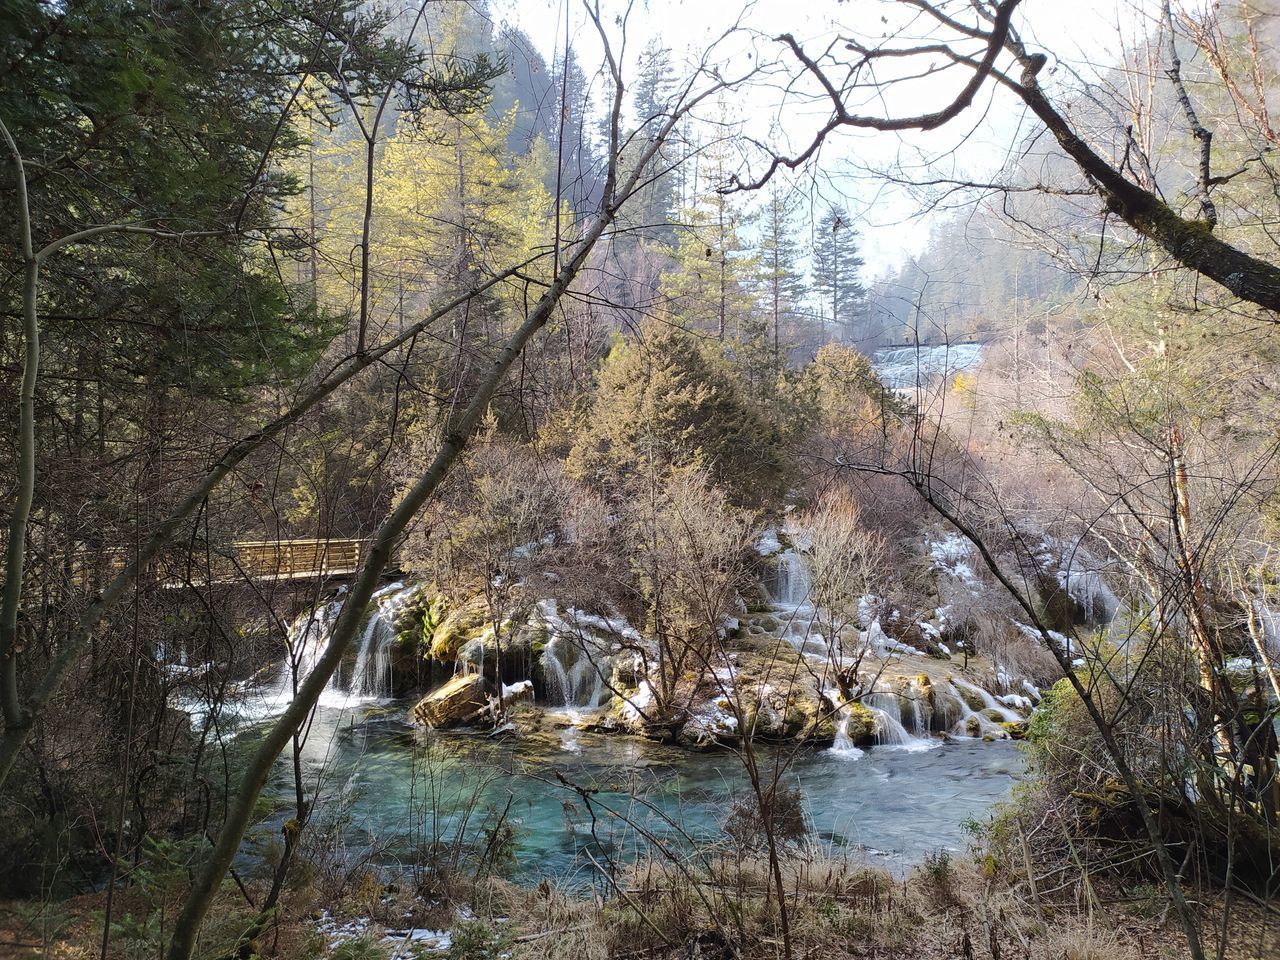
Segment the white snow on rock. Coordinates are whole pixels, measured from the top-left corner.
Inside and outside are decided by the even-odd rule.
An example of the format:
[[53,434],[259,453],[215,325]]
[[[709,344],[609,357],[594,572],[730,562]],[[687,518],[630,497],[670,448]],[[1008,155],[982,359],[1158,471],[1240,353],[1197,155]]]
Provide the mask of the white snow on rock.
[[383,939],[386,944],[393,944],[389,960],[414,960],[424,952],[434,952],[445,953],[452,949],[452,935],[450,931],[440,931],[416,928],[405,930],[387,931]]
[[504,699],[518,695],[528,691],[532,694],[533,686],[532,681],[526,679],[508,685],[504,683],[502,687],[502,694]]
[[[1071,654],[1073,647],[1072,639],[1059,632],[1048,629],[1047,633],[1050,639],[1060,646],[1067,655]],[[1038,629],[1016,620],[1010,621],[1030,640],[1040,643],[1043,639]]]
[[705,703],[695,710],[683,730],[694,733],[700,739],[712,739],[719,735],[735,733],[738,727],[738,720],[732,709],[732,705],[726,697],[718,697]]
[[948,533],[942,539],[933,541],[929,544],[930,556],[934,568],[958,579],[970,586],[976,586],[978,582],[972,563],[972,546],[967,539],[957,533]]
[[570,607],[561,609],[555,599],[542,599],[536,605],[538,614],[551,630],[570,635],[577,635],[589,630],[608,635],[619,636],[631,641],[641,641],[640,633],[622,616],[608,618]]
[[642,711],[654,703],[654,692],[652,686],[648,680],[643,680],[635,692],[624,698],[621,712],[624,719],[631,720],[640,720]]

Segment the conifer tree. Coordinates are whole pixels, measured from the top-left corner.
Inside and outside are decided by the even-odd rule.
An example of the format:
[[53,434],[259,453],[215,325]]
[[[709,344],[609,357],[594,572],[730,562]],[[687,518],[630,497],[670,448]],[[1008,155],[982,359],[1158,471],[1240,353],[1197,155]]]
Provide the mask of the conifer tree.
[[673,312],[686,328],[706,331],[722,342],[729,338],[742,342],[763,336],[752,288],[757,262],[742,234],[747,218],[737,194],[723,192],[716,188],[728,181],[728,154],[723,140],[704,149],[701,176],[692,204],[680,211],[674,271],[665,279],[664,288]]
[[[634,201],[623,227],[629,235],[628,240],[638,238],[666,246],[675,246],[676,234],[672,224],[678,205],[675,176],[671,169],[675,164],[674,150],[664,149],[657,153],[646,169],[641,189]],[[634,96],[634,107],[636,115],[636,136],[647,141],[664,121],[668,112],[674,74],[670,51],[655,40],[649,43],[642,54],[640,72]]]
[[769,332],[774,364],[779,364],[783,356],[783,330],[792,327],[805,292],[804,279],[798,268],[799,246],[796,240],[792,218],[797,203],[779,183],[774,183],[770,188],[760,216],[760,237],[758,256],[762,293],[761,300],[771,328]]
[[[813,249],[813,282],[823,329],[821,339],[826,340],[828,335],[845,340],[858,340],[864,332],[866,293],[859,276],[863,261],[859,253],[859,240],[847,210],[833,203],[819,221]],[[833,325],[829,332],[824,328],[827,320]]]

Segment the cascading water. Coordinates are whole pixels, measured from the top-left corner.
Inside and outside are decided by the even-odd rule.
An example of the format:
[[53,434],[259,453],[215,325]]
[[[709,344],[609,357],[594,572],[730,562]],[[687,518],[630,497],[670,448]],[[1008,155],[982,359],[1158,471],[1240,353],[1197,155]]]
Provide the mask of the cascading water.
[[396,582],[375,592],[371,599],[373,606],[363,631],[358,654],[347,691],[355,696],[383,699],[389,697],[392,691],[391,651],[396,637],[396,621],[406,605],[418,592],[416,587],[406,588],[402,582]]
[[[382,699],[391,693],[391,647],[395,639],[395,622],[401,611],[418,589],[396,582],[378,590],[371,596],[371,609],[361,631],[358,648],[349,678],[344,682],[338,670],[330,677],[320,702],[340,706],[353,699]],[[266,692],[268,704],[284,705],[291,700],[296,689],[316,667],[332,640],[332,631],[345,604],[346,592],[344,587],[336,597],[322,606],[299,617],[290,625],[288,639],[290,654],[274,683]]]
[[852,709],[851,704],[844,702],[838,690],[830,689],[823,694],[837,711],[835,738],[829,752],[836,758],[848,760],[856,760],[864,755],[862,750],[856,746],[849,735],[848,729],[851,717]]
[[926,736],[929,730],[929,707],[926,695],[914,681],[909,688],[909,693],[904,697],[910,708],[910,723],[904,717],[904,725],[917,736]]
[[[1006,737],[1007,733],[996,723],[970,705],[969,699],[974,699],[983,704],[983,710],[992,709],[1005,720],[1015,721],[1023,718],[1017,712],[997,702],[990,693],[974,685],[953,677],[950,681],[933,685],[932,690],[934,728],[962,737]],[[969,694],[969,698],[960,693],[962,689]]]
[[482,635],[462,645],[457,654],[456,663],[456,672],[466,675],[476,675],[483,676],[485,671],[486,636]]
[[771,600],[783,619],[782,636],[801,653],[826,657],[829,652],[828,640],[814,628],[816,613],[812,600],[813,581],[808,563],[801,554],[789,549],[776,555],[774,575],[767,585]]
[[604,663],[597,665],[595,655],[601,654],[588,639],[558,633],[553,635],[544,648],[541,659],[546,685],[548,702],[555,705],[584,708],[594,708],[599,706],[604,687],[604,672],[607,668],[607,654]]
[[922,732],[919,721],[918,705],[912,716],[913,729],[908,729],[902,715],[900,698],[894,691],[885,689],[874,691],[863,696],[861,701],[872,713],[875,719],[874,737],[877,744],[915,750],[929,749],[939,743],[914,734]]
[[[268,704],[283,706],[292,700],[296,690],[314,670],[328,646],[332,629],[342,610],[346,590],[344,586],[339,592],[338,596],[317,609],[313,608],[294,620],[288,629],[287,644],[289,653],[273,685],[265,692]],[[325,694],[336,689],[336,673],[326,686]]]
[[[1023,717],[1018,712],[998,702],[991,693],[982,688],[957,678],[953,678],[953,684],[961,690],[966,691],[975,696],[982,702],[984,710],[993,710],[1000,714],[1005,721],[1014,722],[1020,721]],[[961,696],[962,702],[965,697]]]
[[611,692],[605,683],[613,673],[617,651],[623,642],[634,646],[643,642],[640,634],[622,616],[604,616],[570,607],[560,608],[554,600],[547,599],[537,603],[536,616],[549,637],[539,659],[545,683],[547,700],[550,705],[592,709],[601,706]]
[[1114,619],[1119,607],[1119,600],[1096,569],[1072,569],[1058,571],[1058,580],[1077,605],[1081,616],[1087,625],[1101,625],[1109,623]]
[[930,729],[940,732],[952,731],[962,728],[964,722],[972,712],[950,683],[933,684],[930,693],[932,708]]
[[947,344],[932,346],[922,344],[899,348],[883,348],[874,352],[871,358],[872,366],[881,382],[890,390],[910,390],[920,388],[976,367],[981,360],[982,344]]
[[1043,568],[1054,572],[1059,586],[1073,601],[1077,617],[1088,626],[1101,626],[1111,622],[1118,613],[1121,602],[1102,576],[1108,565],[1095,560],[1079,541],[1065,541],[1046,536],[1035,559]]
[[776,605],[783,608],[795,609],[811,606],[812,577],[808,564],[801,555],[792,550],[786,550],[777,555],[775,575],[769,587],[771,597]]

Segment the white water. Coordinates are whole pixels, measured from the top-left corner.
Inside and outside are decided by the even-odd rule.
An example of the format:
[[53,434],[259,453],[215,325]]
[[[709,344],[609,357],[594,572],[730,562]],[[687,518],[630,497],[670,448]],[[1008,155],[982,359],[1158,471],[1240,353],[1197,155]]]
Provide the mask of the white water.
[[877,745],[890,746],[910,750],[926,750],[941,745],[938,741],[915,735],[923,732],[919,726],[918,707],[912,721],[915,725],[914,730],[909,730],[903,721],[899,697],[890,690],[878,690],[862,696],[862,702],[872,713],[875,718],[874,736]]
[[418,592],[416,587],[405,588],[403,582],[396,582],[375,592],[372,597],[373,609],[364,628],[354,669],[347,689],[350,694],[378,699],[389,698],[392,692],[391,648],[396,638],[395,623],[407,602]]
[[[342,678],[340,670],[334,670],[319,700],[323,705],[338,707],[389,698],[392,689],[391,648],[395,640],[395,622],[402,609],[418,589],[397,582],[377,590],[371,597],[371,610],[361,630],[353,667],[348,677]],[[332,631],[344,606],[346,595],[345,587],[336,597],[317,609],[307,611],[290,625],[287,642],[289,654],[274,682],[262,691],[264,707],[283,709],[293,698],[296,688],[313,672],[332,640]]]
[[816,612],[812,596],[813,585],[811,571],[805,558],[794,550],[789,549],[777,554],[774,578],[767,585],[770,596],[783,621],[782,636],[799,652],[815,656],[827,657],[831,651],[827,638],[815,628]]
[[1018,720],[1023,719],[1017,712],[999,703],[985,690],[953,677],[951,681],[934,685],[932,689],[936,726],[958,737],[989,736],[1003,738],[1008,735],[999,725],[969,706],[957,686],[975,693],[984,705],[989,705],[1007,720]]
[[891,390],[909,390],[930,385],[936,381],[976,368],[981,360],[982,344],[953,344],[936,346],[921,345],[902,348],[888,348],[875,351],[871,358],[872,366],[882,383]]
[[777,606],[794,609],[812,607],[811,595],[813,586],[811,573],[807,562],[796,551],[788,549],[778,554],[776,561],[776,573],[774,581],[770,586],[770,593]]
[[[964,738],[972,735],[974,723],[979,736],[1006,737],[1006,732],[993,721],[970,707],[955,685],[946,683],[933,686],[934,706],[930,707],[928,693],[912,684],[908,695],[902,698],[885,686],[861,697],[861,701],[875,716],[875,744],[905,750],[927,750],[939,745],[939,741],[929,736],[936,715],[936,728]],[[788,549],[775,555],[776,573],[768,585],[770,596],[783,621],[781,636],[803,655],[830,657],[833,651],[827,639],[816,630],[811,575],[804,556]],[[869,598],[865,598],[863,644],[884,659],[896,653],[922,656],[921,652],[888,637],[873,614]],[[847,735],[851,709],[829,690],[825,695],[838,711],[833,753],[855,759],[863,754]],[[1006,704],[1000,703],[987,691],[957,678],[954,683],[974,693],[985,709],[990,708],[1007,721],[1021,721],[1022,715]],[[944,549],[935,551],[934,561],[950,560],[953,568],[967,556],[969,545],[955,537],[942,542]],[[911,706],[904,717],[902,699]],[[837,658],[843,651],[836,649]]]
[[831,755],[844,760],[855,760],[860,758],[864,755],[863,751],[854,744],[848,733],[848,728],[851,712],[851,705],[842,701],[839,691],[835,690],[827,690],[824,695],[838,710],[835,738],[832,746],[829,751]]
[[641,642],[640,634],[621,616],[606,617],[573,608],[561,609],[553,599],[538,602],[536,615],[546,627],[550,637],[540,658],[547,689],[548,705],[590,709],[598,708],[610,694],[605,682],[613,671],[615,652],[624,640],[633,644]]
[[[591,709],[599,706],[604,687],[604,672],[610,668],[607,658],[585,638],[556,633],[550,639],[543,651],[541,659],[547,690],[548,704]],[[595,662],[598,657],[602,663]]]
[[1023,719],[1020,713],[998,702],[992,694],[977,686],[958,678],[953,678],[954,685],[979,697],[984,705],[984,709],[994,710],[1000,714],[1005,721],[1016,722]]

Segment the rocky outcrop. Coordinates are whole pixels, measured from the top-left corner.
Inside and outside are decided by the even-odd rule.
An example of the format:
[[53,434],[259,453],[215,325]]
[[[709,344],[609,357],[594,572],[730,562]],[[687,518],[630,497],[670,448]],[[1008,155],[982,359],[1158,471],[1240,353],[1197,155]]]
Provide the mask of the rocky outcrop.
[[418,723],[436,729],[442,729],[464,725],[474,721],[489,711],[492,689],[483,676],[478,674],[458,674],[446,683],[427,694],[412,708],[412,718]]
[[482,674],[461,672],[423,697],[411,710],[412,718],[417,723],[436,729],[442,729],[461,726],[494,716],[503,710],[533,699],[533,683],[528,680],[502,685],[500,704],[497,690]]

